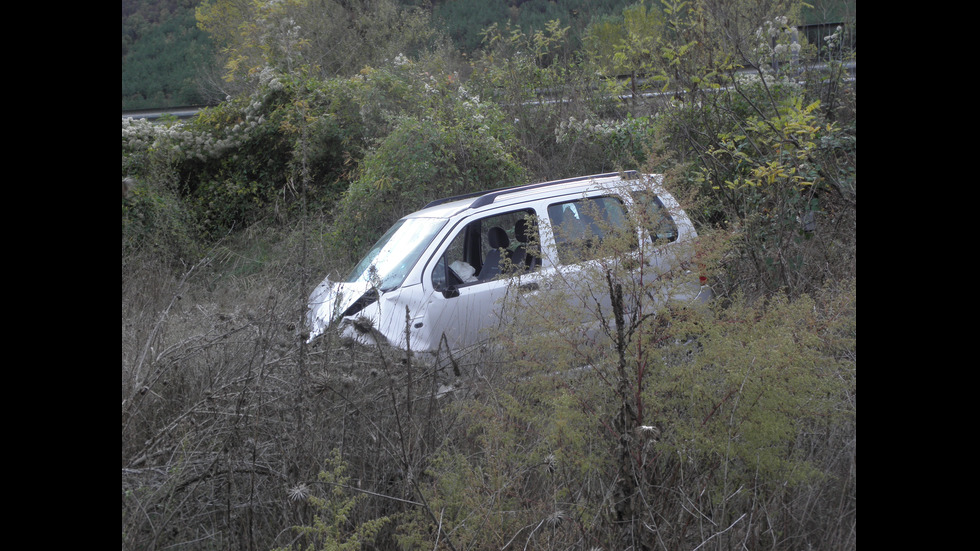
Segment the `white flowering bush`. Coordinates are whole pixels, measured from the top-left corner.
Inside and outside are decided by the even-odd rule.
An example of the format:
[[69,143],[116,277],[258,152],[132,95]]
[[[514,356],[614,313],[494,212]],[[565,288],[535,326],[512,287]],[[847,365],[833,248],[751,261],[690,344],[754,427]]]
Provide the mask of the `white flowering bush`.
[[[213,220],[210,205],[220,204],[217,198],[201,197],[208,188],[207,180],[219,171],[224,158],[234,154],[248,142],[252,133],[264,123],[259,101],[250,101],[238,114],[239,122],[233,125],[202,122],[212,120],[213,114],[206,112],[194,121],[165,121],[161,123],[129,118],[122,120],[123,175],[134,176],[148,183],[147,193],[174,193],[204,221],[205,228]],[[226,184],[234,181],[225,179]]]
[[224,135],[218,135],[214,133],[202,132],[180,121],[164,124],[155,123],[144,119],[123,118],[122,123],[122,142],[124,155],[142,154],[154,152],[169,152],[176,160],[195,159],[203,161],[215,158],[240,145],[246,138],[245,133],[260,121],[251,120],[241,125],[236,125]]
[[770,20],[766,21],[756,31],[752,62],[757,67],[764,68],[777,67],[782,64],[798,61],[802,48],[799,35],[796,27],[789,24],[787,16],[778,16]]
[[650,117],[645,116],[637,117],[628,115],[621,119],[598,118],[578,120],[573,116],[559,123],[555,130],[555,139],[557,144],[579,151],[578,155],[591,157],[606,170],[616,170],[641,166],[646,160],[648,153],[654,142],[653,125]]
[[[288,213],[302,192],[312,200],[335,200],[343,186],[336,186],[347,162],[361,158],[365,145],[362,120],[354,107],[356,83],[343,79],[320,81],[304,78],[300,75],[286,76],[268,68],[254,75],[258,85],[253,92],[204,110],[191,120],[156,123],[131,119],[123,119],[123,174],[155,183],[166,182],[194,212],[204,231],[210,234],[224,233],[229,228],[248,224],[273,212],[280,216]],[[300,183],[310,184],[301,191]]]
[[832,34],[824,37],[824,46],[825,50],[824,54],[831,59],[839,59],[843,56],[842,51],[844,44],[844,28],[841,26],[837,26]]
[[[272,71],[266,70],[257,77],[264,85],[246,99],[234,101],[213,111],[205,110],[199,119],[188,122],[173,120],[158,123],[144,119],[122,118],[122,148],[124,160],[129,156],[155,153],[168,155],[174,163],[192,159],[203,161],[215,159],[239,147],[249,139],[249,134],[265,122],[264,106],[266,97],[271,93],[282,90],[283,86]],[[233,116],[238,120],[233,125],[225,124],[214,114],[218,111],[230,110],[237,111]]]

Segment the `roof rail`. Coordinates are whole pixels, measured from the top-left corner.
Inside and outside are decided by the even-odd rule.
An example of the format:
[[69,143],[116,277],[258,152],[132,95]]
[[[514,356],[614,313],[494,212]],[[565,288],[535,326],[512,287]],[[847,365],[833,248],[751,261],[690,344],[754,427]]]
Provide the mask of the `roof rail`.
[[451,201],[477,197],[477,199],[471,204],[469,208],[476,208],[493,203],[497,197],[507,194],[562,184],[594,179],[614,177],[623,174],[628,178],[635,177],[638,173],[634,170],[627,171],[607,173],[576,177],[545,182],[500,188],[493,190],[470,193],[436,200],[426,205],[426,208]]
[[483,195],[487,193],[487,191],[479,191],[465,194],[448,197],[443,198],[435,200],[427,204],[422,208],[426,208],[434,206],[453,201],[475,197]]

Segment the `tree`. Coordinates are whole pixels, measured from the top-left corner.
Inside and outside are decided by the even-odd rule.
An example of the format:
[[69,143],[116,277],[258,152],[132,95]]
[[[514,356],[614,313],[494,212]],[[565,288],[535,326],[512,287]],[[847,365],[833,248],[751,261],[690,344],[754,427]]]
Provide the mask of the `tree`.
[[266,67],[288,74],[302,67],[321,76],[350,76],[365,66],[393,59],[398,53],[413,54],[437,43],[437,34],[429,24],[427,12],[419,8],[403,7],[391,0],[371,0],[353,3],[334,0],[287,0],[274,2],[265,0],[208,0],[196,10],[198,26],[209,33],[221,48],[225,70],[224,78],[228,83],[247,84],[248,78]]
[[609,18],[596,23],[590,27],[586,38],[587,54],[599,73],[607,77],[630,76],[630,91],[636,96],[638,89],[637,76],[653,73],[654,61],[665,23],[665,18],[662,12],[654,6],[648,7],[644,1],[625,8],[620,18]]
[[418,209],[433,200],[458,194],[519,184],[525,179],[514,142],[513,125],[496,104],[483,101],[458,83],[456,75],[436,75],[424,70],[424,66],[400,57],[398,62],[388,67],[363,71],[362,78],[363,114],[385,127],[354,173],[349,187],[339,203],[335,236],[343,256],[353,261],[402,215]]

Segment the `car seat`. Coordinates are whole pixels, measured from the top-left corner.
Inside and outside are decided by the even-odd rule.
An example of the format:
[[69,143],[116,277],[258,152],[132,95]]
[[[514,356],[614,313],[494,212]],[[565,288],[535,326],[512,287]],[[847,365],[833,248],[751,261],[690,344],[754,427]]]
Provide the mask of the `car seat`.
[[[510,259],[510,251],[507,250],[510,242],[505,230],[499,227],[493,227],[488,230],[487,238],[490,248],[485,259],[479,275],[479,281],[486,281],[500,274],[501,262],[503,258]],[[500,254],[503,249],[504,255]]]

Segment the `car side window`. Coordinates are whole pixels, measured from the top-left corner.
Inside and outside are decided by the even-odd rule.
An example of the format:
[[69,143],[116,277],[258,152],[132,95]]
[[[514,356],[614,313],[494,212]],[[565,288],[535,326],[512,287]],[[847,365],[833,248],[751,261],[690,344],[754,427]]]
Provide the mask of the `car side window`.
[[492,280],[502,276],[510,276],[535,270],[539,267],[537,251],[540,242],[534,212],[528,209],[493,215],[469,222],[457,231],[446,250],[434,266],[431,276],[434,289],[440,291],[456,286],[468,285]]
[[599,257],[601,253],[599,247],[604,241],[615,236],[635,240],[635,231],[630,228],[623,203],[619,198],[610,196],[582,199],[549,205],[548,212],[554,234],[559,262],[563,264],[570,264]]
[[678,228],[671,215],[657,195],[650,191],[639,191],[632,196],[638,209],[643,227],[649,234],[652,241],[659,242],[663,241],[672,242],[678,239]]

